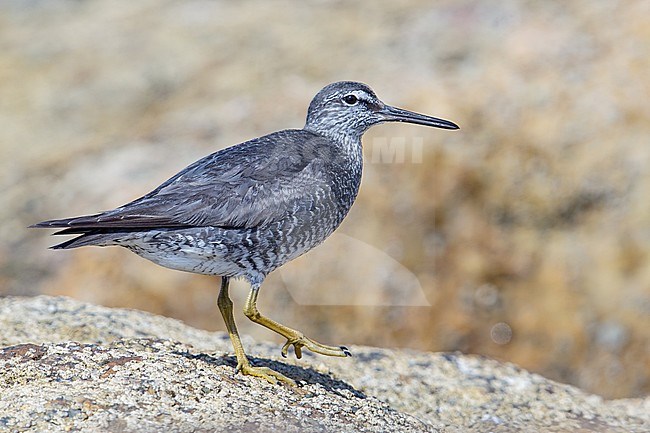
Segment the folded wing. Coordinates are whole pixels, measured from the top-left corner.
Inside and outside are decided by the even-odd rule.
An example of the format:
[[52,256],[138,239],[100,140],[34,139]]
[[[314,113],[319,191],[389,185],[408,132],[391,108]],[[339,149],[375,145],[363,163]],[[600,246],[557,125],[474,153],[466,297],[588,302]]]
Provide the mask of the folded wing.
[[87,233],[93,231],[133,230],[178,227],[215,226],[229,228],[248,228],[283,219],[293,212],[308,211],[309,202],[301,199],[306,195],[318,196],[325,200],[332,193],[327,173],[322,167],[327,163],[323,150],[327,145],[323,138],[306,131],[290,130],[279,132],[219,151],[194,163],[145,196],[116,209],[92,215],[42,222],[33,226],[41,228],[64,228],[56,234]]

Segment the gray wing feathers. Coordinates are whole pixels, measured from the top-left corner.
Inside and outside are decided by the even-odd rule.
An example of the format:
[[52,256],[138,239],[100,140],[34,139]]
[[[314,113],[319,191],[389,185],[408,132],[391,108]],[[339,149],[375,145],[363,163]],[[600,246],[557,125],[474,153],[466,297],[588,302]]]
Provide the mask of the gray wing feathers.
[[[148,194],[130,203],[113,210],[93,215],[39,223],[34,227],[54,227],[67,228],[62,232],[70,233],[95,229],[128,229],[197,226],[212,226],[236,228],[247,228],[282,219],[296,206],[309,206],[302,198],[307,194],[330,192],[322,159],[316,156],[318,146],[322,146],[322,138],[303,131],[283,131],[217,152],[191,165]],[[302,148],[303,152],[295,152],[296,147]]]

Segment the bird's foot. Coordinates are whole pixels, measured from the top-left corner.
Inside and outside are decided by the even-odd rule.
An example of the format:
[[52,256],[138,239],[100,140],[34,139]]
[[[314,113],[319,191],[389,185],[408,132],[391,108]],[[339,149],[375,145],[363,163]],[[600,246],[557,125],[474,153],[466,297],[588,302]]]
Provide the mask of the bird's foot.
[[236,370],[244,375],[248,375],[257,377],[265,380],[272,384],[277,384],[278,381],[283,382],[292,386],[296,386],[296,382],[280,373],[273,370],[267,367],[254,367],[247,362],[245,363],[238,363]]
[[347,357],[352,355],[350,351],[344,346],[330,346],[319,343],[297,332],[295,336],[289,337],[283,346],[281,352],[282,356],[286,358],[290,346],[293,346],[295,354],[298,359],[302,358],[302,348],[304,347],[313,352],[328,356]]

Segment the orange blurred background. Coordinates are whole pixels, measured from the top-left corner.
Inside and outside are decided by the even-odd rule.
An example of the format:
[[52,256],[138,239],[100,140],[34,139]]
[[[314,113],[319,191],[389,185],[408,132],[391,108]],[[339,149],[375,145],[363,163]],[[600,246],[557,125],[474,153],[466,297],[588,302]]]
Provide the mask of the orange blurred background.
[[[302,127],[310,98],[325,84],[344,79],[367,82],[386,103],[456,121],[463,129],[451,132],[406,125],[385,125],[372,129],[364,138],[366,164],[361,193],[339,235],[267,279],[260,295],[260,311],[325,343],[371,345],[484,354],[608,397],[640,396],[650,392],[650,81],[650,1],[575,1],[571,2],[471,1],[283,2],[247,1],[31,2],[3,1],[0,12],[0,295],[64,295],[104,305],[136,308],[175,317],[200,328],[224,330],[215,302],[219,279],[165,270],[119,248],[87,248],[60,253],[45,249],[57,240],[25,226],[46,219],[86,214],[115,207],[144,194],[194,160],[216,150],[278,129]],[[383,141],[400,138],[408,155],[402,163],[373,158]],[[281,342],[278,337],[238,316],[239,328],[257,338]],[[232,291],[236,303],[241,307],[247,288],[239,282]],[[422,142],[422,161],[411,156]]]

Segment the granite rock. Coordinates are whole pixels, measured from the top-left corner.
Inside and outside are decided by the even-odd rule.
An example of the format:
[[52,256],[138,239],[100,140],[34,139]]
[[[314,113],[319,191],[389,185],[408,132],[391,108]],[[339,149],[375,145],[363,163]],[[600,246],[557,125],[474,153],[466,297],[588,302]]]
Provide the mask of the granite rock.
[[302,360],[279,358],[279,348],[272,344],[255,342],[247,336],[243,340],[255,364],[269,366],[298,381],[299,387],[274,385],[235,373],[228,335],[198,330],[171,319],[139,311],[101,307],[69,299],[40,296],[35,298],[6,297],[0,300],[0,431],[169,432],[265,432],[269,431],[306,432],[513,432],[517,431],[636,432],[650,431],[650,398],[609,401],[495,360],[457,353],[431,353],[352,346],[353,359],[328,359],[306,353]]

